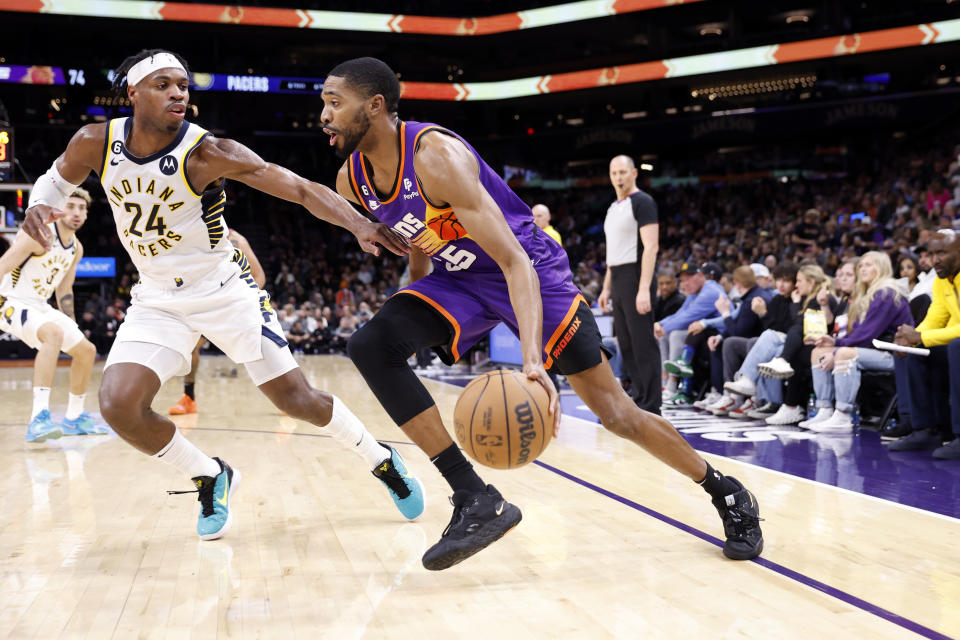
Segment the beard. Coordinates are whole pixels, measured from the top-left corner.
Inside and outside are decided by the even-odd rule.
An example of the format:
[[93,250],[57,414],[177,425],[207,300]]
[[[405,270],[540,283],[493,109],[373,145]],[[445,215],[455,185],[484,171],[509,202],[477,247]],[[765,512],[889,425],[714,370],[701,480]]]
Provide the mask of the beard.
[[360,142],[366,134],[370,127],[370,122],[368,117],[364,111],[360,111],[349,128],[340,131],[341,145],[339,148],[335,148],[335,152],[338,158],[345,161],[357,148]]

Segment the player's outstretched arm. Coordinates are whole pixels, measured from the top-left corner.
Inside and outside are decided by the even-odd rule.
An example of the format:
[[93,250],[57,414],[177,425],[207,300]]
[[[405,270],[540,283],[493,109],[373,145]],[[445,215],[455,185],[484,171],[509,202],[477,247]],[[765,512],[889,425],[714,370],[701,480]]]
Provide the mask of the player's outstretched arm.
[[415,169],[424,191],[432,202],[445,202],[452,206],[460,223],[475,242],[496,261],[503,272],[507,283],[510,298],[518,323],[524,363],[524,374],[542,384],[549,394],[551,410],[556,422],[559,418],[559,404],[557,392],[543,367],[542,354],[542,306],[538,277],[531,264],[530,259],[509,227],[501,211],[479,180],[477,159],[459,140],[441,133],[429,133],[424,136],[414,160]]
[[336,193],[325,186],[308,180],[279,165],[268,163],[247,147],[233,140],[208,137],[191,156],[188,162],[188,170],[193,184],[206,185],[222,177],[236,180],[273,196],[302,205],[318,218],[349,230],[357,237],[364,251],[379,255],[378,243],[397,255],[405,255],[408,249],[408,243],[384,225],[373,222],[361,215]]
[[41,255],[44,251],[43,247],[36,240],[23,233],[19,233],[13,243],[0,258],[0,281],[9,272],[25,262],[32,255]]
[[49,250],[51,243],[51,234],[47,225],[52,221],[62,217],[62,208],[70,194],[84,181],[91,171],[98,172],[103,159],[103,151],[106,132],[106,124],[95,124],[82,127],[72,138],[63,154],[54,162],[45,174],[38,179],[31,191],[28,207],[22,230],[41,245],[44,250]]

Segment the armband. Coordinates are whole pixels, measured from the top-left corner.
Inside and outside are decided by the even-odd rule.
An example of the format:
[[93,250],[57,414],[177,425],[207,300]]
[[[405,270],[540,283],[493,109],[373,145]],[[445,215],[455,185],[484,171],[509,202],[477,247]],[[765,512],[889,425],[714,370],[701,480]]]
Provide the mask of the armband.
[[28,202],[28,208],[41,204],[46,205],[58,210],[62,210],[66,203],[67,199],[79,185],[68,182],[61,176],[54,163],[43,176],[38,179],[31,190]]

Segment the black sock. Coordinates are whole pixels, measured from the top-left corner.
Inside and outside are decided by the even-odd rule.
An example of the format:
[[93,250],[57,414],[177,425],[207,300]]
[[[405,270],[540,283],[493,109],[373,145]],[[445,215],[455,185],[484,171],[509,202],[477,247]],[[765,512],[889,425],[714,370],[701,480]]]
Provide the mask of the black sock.
[[192,399],[195,399],[194,382],[184,382],[184,393]]
[[711,497],[716,498],[720,498],[737,492],[741,489],[721,473],[713,468],[707,462],[707,471],[704,479],[698,482]]
[[464,456],[455,443],[451,445],[431,460],[454,491],[459,490],[465,490],[477,492],[486,491],[486,486],[474,470],[472,465]]

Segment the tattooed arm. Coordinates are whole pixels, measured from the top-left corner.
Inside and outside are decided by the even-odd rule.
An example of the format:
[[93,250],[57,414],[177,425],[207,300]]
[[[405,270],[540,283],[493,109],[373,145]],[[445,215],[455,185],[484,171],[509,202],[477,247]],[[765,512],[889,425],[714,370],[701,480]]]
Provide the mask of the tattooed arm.
[[73,285],[75,278],[76,267],[83,255],[83,249],[78,240],[74,240],[77,242],[77,252],[73,263],[70,269],[66,275],[56,288],[55,292],[58,308],[68,317],[76,323],[76,319],[74,306]]

